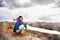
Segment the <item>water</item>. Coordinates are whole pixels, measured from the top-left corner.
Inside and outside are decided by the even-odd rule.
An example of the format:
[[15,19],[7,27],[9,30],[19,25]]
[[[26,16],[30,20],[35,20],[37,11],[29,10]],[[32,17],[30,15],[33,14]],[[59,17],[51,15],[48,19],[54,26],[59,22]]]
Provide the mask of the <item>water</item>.
[[60,32],[51,30],[43,29],[44,28],[39,28],[27,26],[27,29],[30,30],[41,32],[49,34],[53,34],[60,35]]

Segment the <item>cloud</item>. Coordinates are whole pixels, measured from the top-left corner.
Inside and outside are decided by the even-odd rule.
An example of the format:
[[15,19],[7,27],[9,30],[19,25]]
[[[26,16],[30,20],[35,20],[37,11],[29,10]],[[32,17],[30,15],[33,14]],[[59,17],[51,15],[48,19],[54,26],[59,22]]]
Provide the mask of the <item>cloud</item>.
[[[57,11],[57,9],[51,7],[54,6],[54,4],[49,4],[49,3],[55,2],[51,0],[51,2],[47,0],[44,1],[44,0],[30,0],[30,1],[27,1],[28,0],[22,1],[22,0],[17,1],[17,0],[2,0],[2,1],[0,1],[1,4],[0,4],[1,5],[0,7],[2,8],[0,8],[0,12],[1,14],[0,14],[0,20],[10,20],[11,19],[11,20],[17,17],[20,15],[24,16],[25,19],[28,19],[25,21],[30,20],[30,21],[35,21],[35,20],[38,20],[39,17],[39,20],[51,20],[49,19],[50,17],[47,18],[47,17],[42,17],[47,15],[57,14],[58,11]],[[14,9],[8,9],[8,8],[14,8]],[[48,3],[49,5],[47,5]],[[30,1],[32,1],[30,2]]]
[[0,7],[3,7],[2,1],[4,0],[0,0]]
[[43,5],[49,4],[55,2],[55,0],[31,0],[32,3]]
[[33,6],[36,4],[39,5],[44,5],[49,4],[55,2],[55,0],[0,0],[0,7],[4,7],[13,8],[21,8],[21,7],[25,8]]
[[56,0],[55,6],[59,8],[60,6],[60,0]]
[[27,7],[31,7],[32,5],[30,1],[28,0],[23,1],[25,0],[17,0],[19,1],[15,0],[0,0],[0,7],[5,7],[14,8],[18,8],[23,7],[23,8]]

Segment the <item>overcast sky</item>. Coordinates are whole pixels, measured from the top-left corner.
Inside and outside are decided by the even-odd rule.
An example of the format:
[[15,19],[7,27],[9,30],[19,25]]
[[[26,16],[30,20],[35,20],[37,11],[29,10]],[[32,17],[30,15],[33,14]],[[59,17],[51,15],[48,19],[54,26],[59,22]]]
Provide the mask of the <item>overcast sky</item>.
[[1,7],[5,6],[8,7],[6,6],[11,7],[30,7],[36,4],[39,5],[46,5],[51,3],[55,3],[55,0],[17,0],[19,1],[15,0],[0,0],[0,5]]
[[0,7],[13,7],[11,8],[16,7],[18,8],[23,7],[30,7],[37,4],[38,5],[47,5],[53,3],[56,5],[54,6],[60,6],[60,0],[17,0],[19,1],[15,0],[0,0]]
[[0,21],[3,20],[11,20],[18,17],[20,15],[22,15],[23,16],[25,21],[35,21],[39,20],[46,21],[59,21],[60,19],[60,15],[59,17],[60,13],[59,15],[60,11],[60,7],[59,9],[60,5],[60,1],[58,0],[17,0],[19,1],[15,0],[0,0]]

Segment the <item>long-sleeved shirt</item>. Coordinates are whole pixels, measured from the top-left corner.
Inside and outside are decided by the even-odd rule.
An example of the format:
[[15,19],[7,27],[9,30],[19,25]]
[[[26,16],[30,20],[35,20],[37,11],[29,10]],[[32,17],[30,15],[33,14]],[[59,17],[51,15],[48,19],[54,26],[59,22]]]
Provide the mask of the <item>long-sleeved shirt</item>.
[[19,30],[19,26],[23,24],[25,28],[27,28],[26,24],[20,20],[19,20],[15,23],[14,28],[14,32],[16,32],[16,30]]

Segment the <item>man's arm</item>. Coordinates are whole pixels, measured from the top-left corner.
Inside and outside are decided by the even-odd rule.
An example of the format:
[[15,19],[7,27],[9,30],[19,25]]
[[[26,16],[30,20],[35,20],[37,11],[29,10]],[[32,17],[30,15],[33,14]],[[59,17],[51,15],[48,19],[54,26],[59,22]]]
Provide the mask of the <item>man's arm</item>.
[[27,28],[26,24],[25,23],[25,28]]

